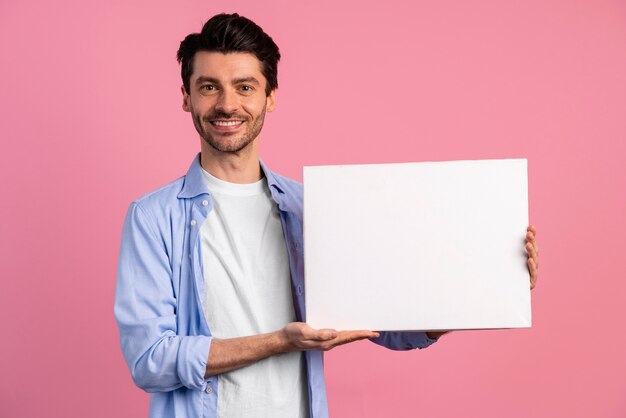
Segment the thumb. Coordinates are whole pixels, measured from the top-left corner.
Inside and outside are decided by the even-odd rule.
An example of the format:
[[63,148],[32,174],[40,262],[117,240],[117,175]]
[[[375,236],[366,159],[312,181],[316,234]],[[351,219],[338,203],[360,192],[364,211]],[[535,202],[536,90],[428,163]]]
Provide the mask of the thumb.
[[314,339],[320,340],[322,341],[329,340],[333,339],[337,337],[337,331],[333,329],[320,329],[322,330],[318,330]]

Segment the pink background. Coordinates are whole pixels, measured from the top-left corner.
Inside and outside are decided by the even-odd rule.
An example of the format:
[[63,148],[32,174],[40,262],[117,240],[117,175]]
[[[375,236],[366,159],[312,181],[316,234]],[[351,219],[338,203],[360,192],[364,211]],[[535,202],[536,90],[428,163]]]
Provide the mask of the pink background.
[[0,108],[2,147],[0,166],[3,181],[0,314],[5,323],[0,348],[0,417],[146,417],[149,397],[134,386],[120,352],[112,307],[121,225],[128,204],[134,198],[183,174],[200,144],[189,116],[181,110],[179,68],[174,58],[179,42],[216,12],[237,11],[257,21],[275,38],[283,53],[277,111],[268,117],[262,139],[261,154],[275,171],[300,179],[302,165],[523,157],[529,158],[530,216],[538,228],[542,256],[539,287],[533,292],[534,328],[527,330],[457,332],[424,352],[391,352],[366,342],[340,348],[327,355],[326,370],[330,410],[333,417],[626,417],[626,278],[624,274],[626,219],[626,3],[619,1],[398,1],[370,2],[354,1],[104,2],[3,0],[0,4]]

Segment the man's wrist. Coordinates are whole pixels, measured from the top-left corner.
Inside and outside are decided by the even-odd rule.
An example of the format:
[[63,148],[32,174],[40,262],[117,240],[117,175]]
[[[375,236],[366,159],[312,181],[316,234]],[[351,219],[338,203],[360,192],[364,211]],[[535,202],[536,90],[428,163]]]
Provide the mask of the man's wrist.
[[275,354],[282,354],[294,351],[296,351],[292,346],[291,342],[285,329],[281,329],[273,333],[273,339],[275,342]]

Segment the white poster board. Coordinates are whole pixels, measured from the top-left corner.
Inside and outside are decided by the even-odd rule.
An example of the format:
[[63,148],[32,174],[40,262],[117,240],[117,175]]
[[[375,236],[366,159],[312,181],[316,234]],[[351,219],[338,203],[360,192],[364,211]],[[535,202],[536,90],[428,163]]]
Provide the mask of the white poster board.
[[421,330],[519,328],[531,326],[530,290],[524,243],[528,222],[527,163],[525,159],[492,160],[303,167],[306,321],[314,328],[387,330]]

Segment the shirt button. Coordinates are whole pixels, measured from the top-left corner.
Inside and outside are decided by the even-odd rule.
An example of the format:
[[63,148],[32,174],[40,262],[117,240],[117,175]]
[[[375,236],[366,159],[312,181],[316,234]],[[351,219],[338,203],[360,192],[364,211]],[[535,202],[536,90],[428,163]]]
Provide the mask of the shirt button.
[[208,200],[203,200],[202,203],[203,206],[207,206],[208,204]]
[[298,295],[302,295],[303,291],[303,289],[302,285],[298,285],[297,288],[297,293]]
[[211,394],[213,391],[212,387],[211,386],[207,386],[206,391],[207,394]]
[[192,226],[195,226],[197,222],[196,221],[195,219],[192,219],[190,223],[191,223]]

